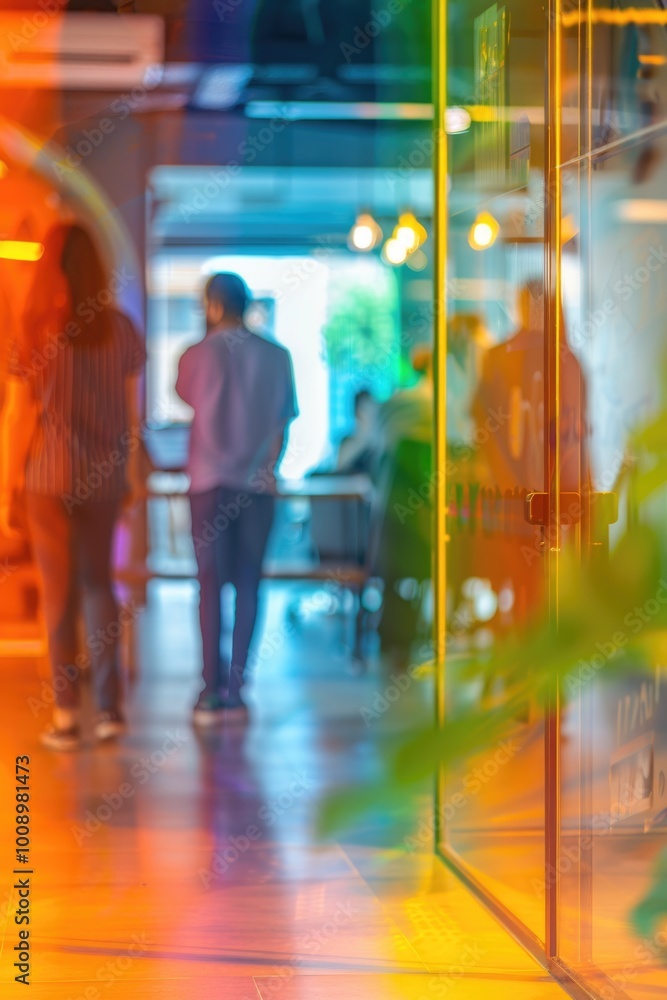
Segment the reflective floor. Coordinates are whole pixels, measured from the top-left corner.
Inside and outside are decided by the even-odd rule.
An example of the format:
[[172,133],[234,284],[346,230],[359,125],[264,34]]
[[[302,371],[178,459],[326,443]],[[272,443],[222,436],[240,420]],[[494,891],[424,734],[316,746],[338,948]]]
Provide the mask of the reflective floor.
[[[31,919],[32,997],[54,1000],[96,1000],[99,996],[180,998],[223,997],[227,1000],[362,998],[496,997],[529,1000],[561,995],[561,991],[429,853],[409,853],[402,843],[421,819],[430,824],[430,789],[412,803],[411,819],[374,813],[332,841],[317,845],[313,830],[321,801],[331,788],[368,779],[378,772],[378,740],[393,739],[410,716],[429,711],[428,683],[411,689],[379,719],[367,727],[358,710],[388,683],[377,666],[360,676],[349,661],[339,620],[285,629],[288,595],[277,586],[270,590],[260,657],[252,687],[254,713],[251,728],[197,736],[188,720],[196,686],[195,594],[189,584],[153,584],[147,609],[139,619],[140,672],[129,693],[130,734],[116,747],[89,747],[79,755],[53,755],[39,749],[35,735],[48,718],[48,709],[27,698],[41,698],[41,667],[29,660],[3,662],[6,720],[2,733],[3,801],[9,801],[15,755],[30,754],[33,825]],[[11,952],[17,942],[11,857],[6,856],[2,875],[3,995],[14,995]],[[31,720],[20,733],[11,726],[12,717]]]

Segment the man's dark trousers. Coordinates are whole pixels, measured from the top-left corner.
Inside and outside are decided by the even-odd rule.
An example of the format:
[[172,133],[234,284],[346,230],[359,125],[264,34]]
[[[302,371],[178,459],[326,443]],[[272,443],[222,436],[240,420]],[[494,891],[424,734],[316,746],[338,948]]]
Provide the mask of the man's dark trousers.
[[223,674],[220,653],[222,625],[221,590],[223,583],[232,582],[236,591],[236,609],[227,701],[231,704],[237,703],[257,617],[259,586],[262,574],[262,566],[274,515],[274,498],[264,493],[254,493],[224,486],[220,486],[206,492],[190,494],[193,539],[197,561],[200,590],[200,620],[203,648],[203,664],[204,696],[219,694],[227,679]]

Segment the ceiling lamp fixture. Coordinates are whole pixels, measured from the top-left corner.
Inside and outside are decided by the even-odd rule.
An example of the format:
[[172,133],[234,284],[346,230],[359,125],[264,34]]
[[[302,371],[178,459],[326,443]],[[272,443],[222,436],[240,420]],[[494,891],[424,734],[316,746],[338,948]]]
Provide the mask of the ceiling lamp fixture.
[[500,231],[500,226],[497,220],[488,212],[479,213],[470,230],[468,241],[472,249],[479,251],[488,249],[494,244]]
[[383,248],[382,256],[385,262],[393,266],[399,266],[405,263],[408,257],[409,252],[403,243],[395,237],[393,237],[387,240]]
[[359,252],[370,252],[378,245],[383,236],[382,229],[370,213],[364,212],[358,215],[348,237],[348,245],[350,249]]
[[449,134],[459,134],[468,131],[471,125],[471,116],[467,109],[459,106],[447,108],[445,112],[445,131]]
[[406,249],[409,254],[415,251],[428,239],[426,230],[419,222],[412,212],[404,212],[399,218],[398,224],[395,229],[393,235]]

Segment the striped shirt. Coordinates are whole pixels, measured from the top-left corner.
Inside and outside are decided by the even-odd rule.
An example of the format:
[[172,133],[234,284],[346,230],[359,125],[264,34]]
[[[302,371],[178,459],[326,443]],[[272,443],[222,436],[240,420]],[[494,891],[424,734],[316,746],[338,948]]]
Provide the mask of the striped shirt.
[[113,310],[113,335],[104,344],[94,347],[81,343],[73,346],[67,329],[47,331],[41,347],[33,350],[29,364],[22,360],[16,344],[10,350],[8,373],[31,382],[39,413],[28,457],[26,472],[26,491],[60,497],[74,505],[89,500],[119,500],[125,489],[125,469],[128,453],[138,446],[137,430],[131,430],[128,425],[125,385],[127,378],[140,372],[145,362],[145,347],[131,322],[124,314]]

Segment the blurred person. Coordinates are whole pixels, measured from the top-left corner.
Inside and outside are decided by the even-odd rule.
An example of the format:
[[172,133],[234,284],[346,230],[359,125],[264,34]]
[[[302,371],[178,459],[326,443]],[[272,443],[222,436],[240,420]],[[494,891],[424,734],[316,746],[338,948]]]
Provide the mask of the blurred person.
[[[222,719],[243,721],[248,714],[241,693],[250,646],[256,622],[263,561],[273,521],[276,470],[285,447],[287,427],[297,414],[291,359],[286,349],[250,331],[243,322],[250,298],[246,285],[237,274],[221,273],[210,278],[205,289],[206,334],[203,340],[189,348],[180,360],[176,389],[180,397],[194,409],[187,468],[189,474],[192,527],[200,588],[200,621],[203,651],[203,687],[192,717],[197,725],[211,725]],[[221,587],[231,581],[237,593],[232,653],[226,695],[220,649],[222,627]]]
[[367,390],[361,390],[354,397],[354,410],[355,424],[353,433],[342,439],[340,443],[334,472],[340,474],[349,475],[371,473],[377,450],[377,425],[378,405],[373,395]]
[[399,390],[384,403],[380,409],[378,420],[381,452],[385,453],[393,448],[398,441],[405,439],[427,441],[431,442],[433,429],[433,408],[434,404],[432,362],[432,349],[427,345],[419,345],[413,349],[410,360],[416,380],[412,386]]
[[480,379],[485,355],[492,343],[480,317],[473,313],[460,313],[451,317],[447,325],[447,345],[446,374],[447,384],[446,407],[447,421],[446,425],[448,456],[453,463],[460,458],[468,458],[474,446],[475,422],[472,413],[472,405]]
[[[528,524],[524,512],[524,497],[531,492],[546,492],[556,470],[545,466],[545,442],[554,440],[557,426],[560,439],[560,461],[559,478],[562,493],[585,497],[590,491],[585,375],[564,336],[560,358],[560,393],[557,425],[546,410],[544,367],[544,285],[541,277],[524,281],[517,290],[517,328],[507,340],[492,347],[484,355],[480,378],[471,405],[478,443],[474,458],[480,505],[491,501],[491,509],[498,511],[497,498],[503,498],[502,517],[496,512],[486,525],[483,539],[464,564],[468,575],[488,579],[496,594],[509,583],[514,594],[511,622],[526,620],[543,609],[545,578],[542,554],[545,550],[546,527]],[[561,535],[565,546],[580,518],[587,516],[583,506],[577,515],[565,512]]]
[[[97,709],[93,731],[99,740],[115,738],[125,730],[117,641],[108,627],[120,619],[111,581],[112,542],[115,526],[129,485],[136,494],[142,490],[136,458],[139,452],[138,378],[145,362],[145,347],[129,319],[112,305],[114,277],[107,273],[98,250],[87,231],[76,225],[59,225],[48,234],[42,259],[35,266],[35,277],[24,318],[23,336],[11,346],[2,432],[2,490],[0,494],[0,533],[15,535],[13,492],[24,486],[29,535],[41,582],[54,694],[53,721],[41,735],[41,743],[53,750],[76,750],[80,745],[80,673],[82,653],[77,655],[77,633],[80,609],[90,636],[104,636],[104,640],[90,644]],[[35,421],[31,434],[19,434],[29,416]]]
[[[484,354],[479,381],[470,406],[475,427],[482,430],[489,422],[489,415],[501,426],[484,436],[484,443],[479,449],[486,481],[502,492],[509,490],[543,490],[545,482],[551,481],[552,471],[544,468],[545,435],[554,433],[546,427],[544,379],[544,287],[541,277],[524,282],[517,291],[518,327],[509,339],[492,347]],[[560,355],[560,406],[559,415],[561,463],[561,490],[575,492],[589,477],[586,426],[586,388],[582,370],[565,337]],[[565,326],[561,309],[561,325]]]
[[411,647],[416,637],[424,595],[424,584],[431,576],[431,491],[433,416],[434,399],[431,348],[421,345],[413,351],[411,362],[419,381],[413,386],[399,391],[381,407],[379,418],[380,434],[380,452],[375,473],[376,499],[371,528],[371,566],[384,581],[383,607],[378,630],[382,651],[398,669],[407,667]]

